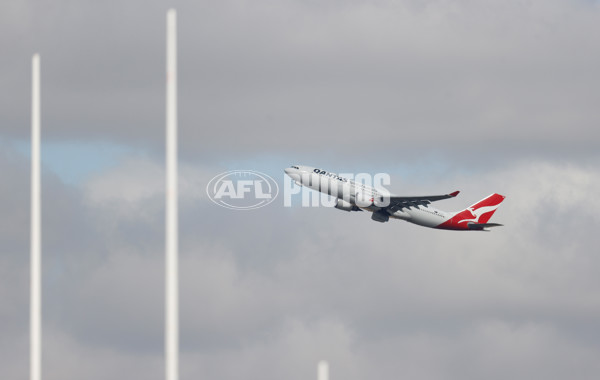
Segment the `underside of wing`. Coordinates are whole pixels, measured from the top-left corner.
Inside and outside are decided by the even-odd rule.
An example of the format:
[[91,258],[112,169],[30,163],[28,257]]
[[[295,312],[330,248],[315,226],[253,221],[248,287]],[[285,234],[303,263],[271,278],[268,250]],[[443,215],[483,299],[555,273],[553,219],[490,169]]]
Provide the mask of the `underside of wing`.
[[488,228],[493,227],[503,226],[502,224],[494,223],[470,223],[469,222],[468,227],[470,230],[479,230],[488,231]]
[[391,196],[389,199],[389,205],[387,209],[390,213],[404,208],[416,207],[420,205],[426,205],[432,202],[455,197],[459,194],[459,191],[455,191],[448,194],[441,195],[419,196]]

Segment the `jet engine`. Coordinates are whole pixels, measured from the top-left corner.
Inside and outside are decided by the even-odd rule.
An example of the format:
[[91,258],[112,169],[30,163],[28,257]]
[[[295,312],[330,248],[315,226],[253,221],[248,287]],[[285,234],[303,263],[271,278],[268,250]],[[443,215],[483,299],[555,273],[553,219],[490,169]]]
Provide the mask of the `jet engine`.
[[340,199],[338,198],[334,207],[341,210],[348,211],[359,211],[360,209],[356,206],[342,199]]
[[389,221],[389,215],[386,211],[382,210],[381,211],[377,211],[372,213],[372,220],[379,222],[385,222]]

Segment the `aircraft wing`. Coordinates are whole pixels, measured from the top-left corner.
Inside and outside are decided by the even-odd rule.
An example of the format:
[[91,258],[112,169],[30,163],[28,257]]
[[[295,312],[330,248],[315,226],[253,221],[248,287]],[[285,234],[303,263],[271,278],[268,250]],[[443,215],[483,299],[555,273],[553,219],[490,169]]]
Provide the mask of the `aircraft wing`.
[[451,193],[443,195],[419,196],[390,196],[389,198],[390,204],[386,209],[391,212],[394,212],[403,208],[407,208],[414,207],[421,205],[426,205],[432,202],[455,197],[459,194],[459,190]]

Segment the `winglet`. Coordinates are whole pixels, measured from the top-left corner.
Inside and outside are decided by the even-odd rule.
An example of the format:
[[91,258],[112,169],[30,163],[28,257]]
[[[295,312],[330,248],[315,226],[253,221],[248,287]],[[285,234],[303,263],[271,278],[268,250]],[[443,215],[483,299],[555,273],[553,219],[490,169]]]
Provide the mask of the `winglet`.
[[451,197],[456,197],[459,193],[461,191],[455,191],[449,194]]

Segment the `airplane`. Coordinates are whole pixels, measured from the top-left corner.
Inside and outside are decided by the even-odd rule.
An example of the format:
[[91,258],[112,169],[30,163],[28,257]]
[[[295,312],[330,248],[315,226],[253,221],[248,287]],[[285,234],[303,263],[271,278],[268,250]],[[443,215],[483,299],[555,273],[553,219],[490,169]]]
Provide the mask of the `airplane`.
[[502,226],[502,224],[488,222],[505,197],[496,193],[492,194],[462,211],[454,212],[445,212],[429,206],[432,202],[455,197],[460,193],[455,191],[448,194],[427,196],[399,196],[391,195],[361,183],[353,181],[324,170],[308,166],[293,165],[283,171],[297,184],[336,197],[335,208],[346,211],[372,211],[372,220],[379,222],[387,222],[390,218],[404,220],[422,226],[438,229],[488,231],[490,227]]

